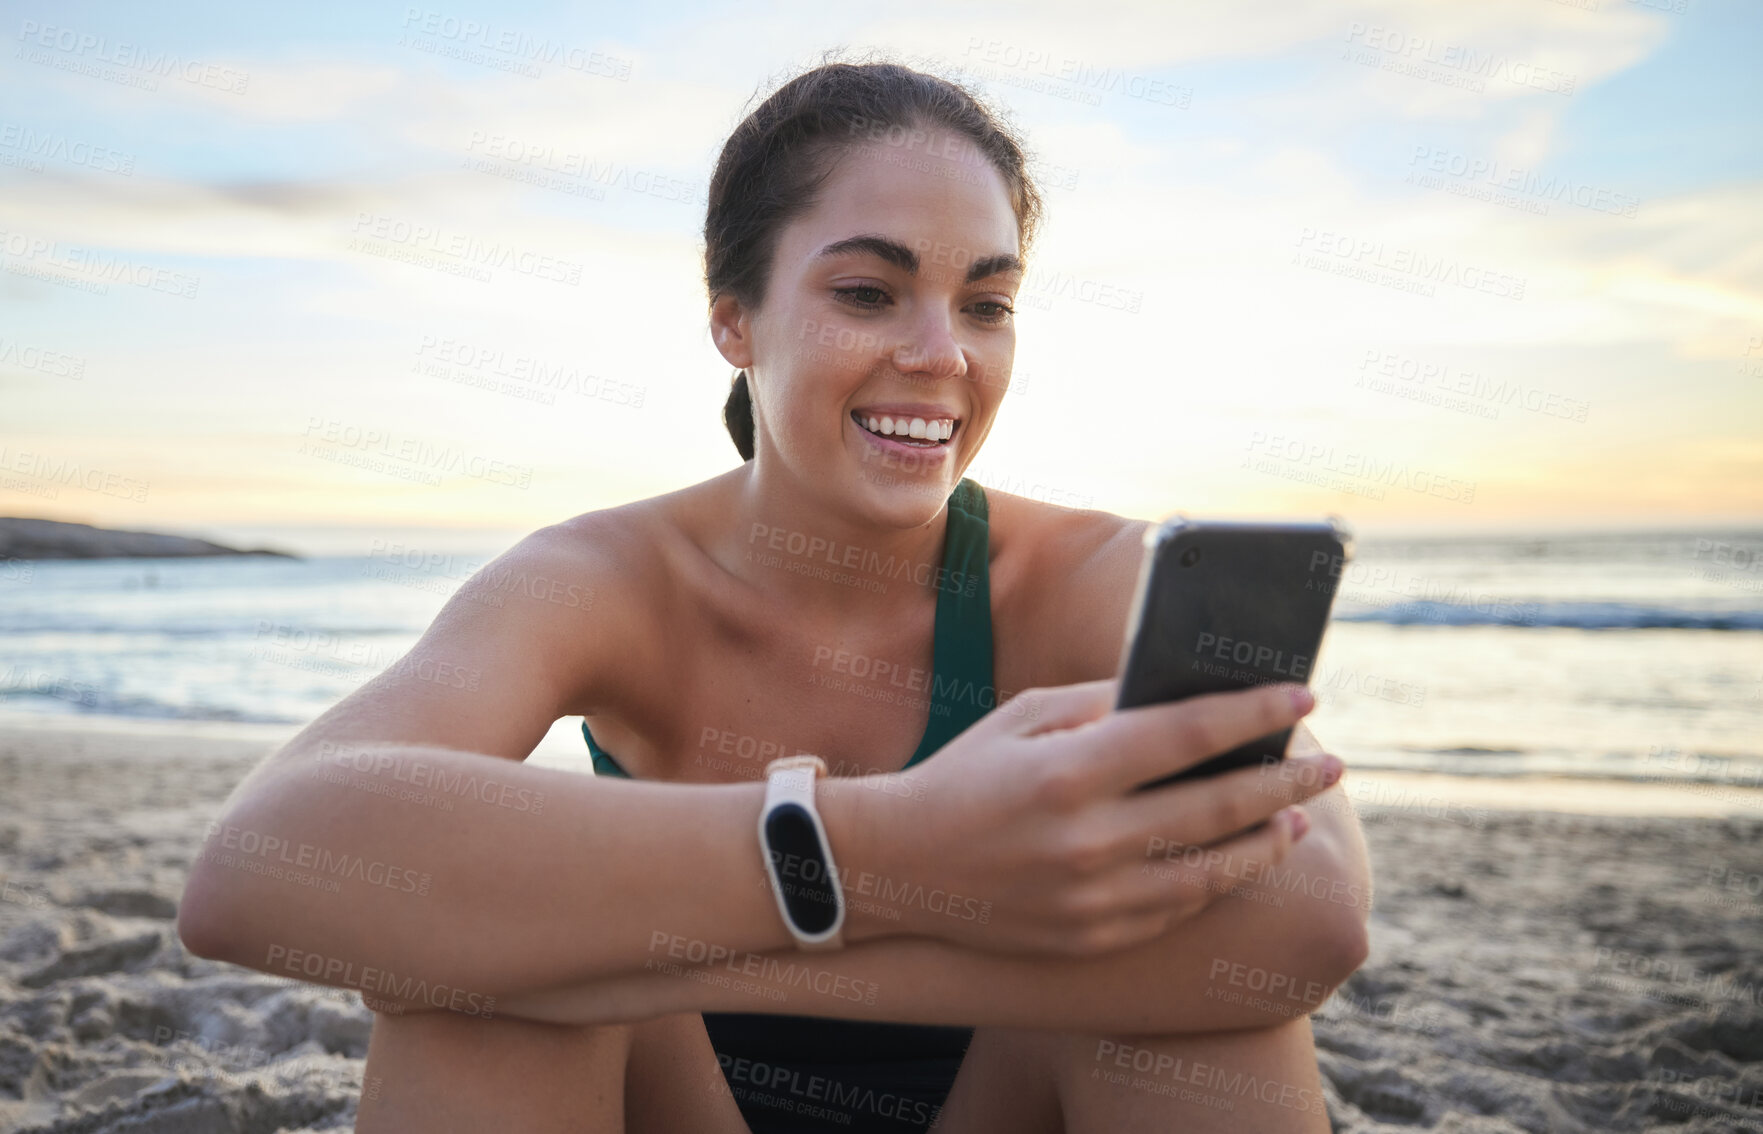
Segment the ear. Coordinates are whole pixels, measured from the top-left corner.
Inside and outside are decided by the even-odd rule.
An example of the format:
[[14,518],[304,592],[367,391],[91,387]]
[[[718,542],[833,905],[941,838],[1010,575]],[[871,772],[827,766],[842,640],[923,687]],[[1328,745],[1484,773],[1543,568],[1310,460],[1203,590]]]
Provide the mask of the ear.
[[711,306],[710,323],[713,340],[719,352],[729,364],[737,369],[745,369],[753,364],[752,338],[749,314],[737,299],[724,293]]

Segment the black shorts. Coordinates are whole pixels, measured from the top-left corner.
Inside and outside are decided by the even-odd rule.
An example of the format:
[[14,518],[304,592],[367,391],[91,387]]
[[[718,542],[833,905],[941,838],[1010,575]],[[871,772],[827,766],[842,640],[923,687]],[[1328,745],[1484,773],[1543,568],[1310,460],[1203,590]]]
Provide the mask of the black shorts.
[[827,1131],[849,1131],[864,1134],[919,1134],[928,1130],[946,1100],[975,1029],[757,1014],[705,1013],[704,1022],[726,1082],[753,1134],[816,1134]]

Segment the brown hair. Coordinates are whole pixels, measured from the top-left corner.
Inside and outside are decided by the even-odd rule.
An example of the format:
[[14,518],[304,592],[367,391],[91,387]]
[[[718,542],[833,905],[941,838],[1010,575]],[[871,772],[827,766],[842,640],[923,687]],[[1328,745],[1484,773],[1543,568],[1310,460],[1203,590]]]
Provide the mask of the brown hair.
[[[709,185],[705,233],[705,276],[711,303],[726,292],[756,310],[765,292],[778,236],[784,226],[814,205],[816,192],[843,154],[867,138],[887,137],[891,131],[942,127],[971,141],[1001,175],[1012,199],[1024,259],[1041,216],[1042,200],[1027,171],[1027,160],[1020,140],[1000,116],[958,83],[895,63],[825,62],[781,85],[737,126],[723,147]],[[745,371],[738,371],[723,411],[724,421],[744,461],[754,456],[754,415]]]

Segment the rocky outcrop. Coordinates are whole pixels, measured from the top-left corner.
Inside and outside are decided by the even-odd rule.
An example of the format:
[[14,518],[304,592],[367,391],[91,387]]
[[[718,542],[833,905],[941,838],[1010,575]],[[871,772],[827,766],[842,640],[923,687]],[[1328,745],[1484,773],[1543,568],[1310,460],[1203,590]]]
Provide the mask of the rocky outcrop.
[[286,553],[266,548],[243,550],[200,539],[160,533],[103,529],[88,525],[31,518],[0,517],[0,559],[86,559],[132,557],[174,557],[260,555],[294,558]]

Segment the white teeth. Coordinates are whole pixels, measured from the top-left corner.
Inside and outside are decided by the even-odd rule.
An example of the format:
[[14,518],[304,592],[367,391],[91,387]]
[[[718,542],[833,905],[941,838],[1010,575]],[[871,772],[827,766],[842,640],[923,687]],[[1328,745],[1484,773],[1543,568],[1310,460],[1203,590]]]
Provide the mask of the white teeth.
[[928,421],[922,418],[896,418],[889,416],[866,416],[861,421],[869,431],[880,435],[939,442],[953,436],[954,422],[950,419],[939,419]]

